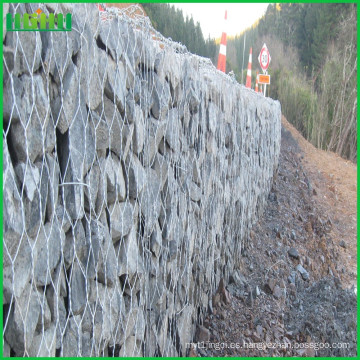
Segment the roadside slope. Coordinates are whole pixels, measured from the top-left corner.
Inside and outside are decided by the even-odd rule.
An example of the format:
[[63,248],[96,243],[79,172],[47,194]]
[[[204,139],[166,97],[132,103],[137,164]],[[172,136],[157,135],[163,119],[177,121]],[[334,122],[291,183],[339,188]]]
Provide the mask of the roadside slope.
[[[356,320],[356,243],[356,166],[332,154],[313,148],[283,117],[281,147],[278,171],[273,183],[264,213],[250,233],[250,238],[240,260],[240,268],[231,274],[229,283],[218,289],[212,300],[212,308],[202,327],[198,328],[198,347],[189,353],[194,356],[355,356],[357,351]],[[272,343],[275,347],[266,347],[264,343]]]
[[338,275],[346,287],[356,286],[357,266],[357,236],[356,232],[357,228],[356,212],[357,198],[357,168],[356,164],[342,158],[338,155],[334,153],[321,150],[316,148],[302,137],[302,135],[282,116],[282,125],[290,132],[299,145],[303,153],[303,165],[308,175],[310,182],[313,187],[314,200],[318,205],[330,218],[333,224],[330,234],[338,248],[338,252],[342,263],[346,265],[347,271]]

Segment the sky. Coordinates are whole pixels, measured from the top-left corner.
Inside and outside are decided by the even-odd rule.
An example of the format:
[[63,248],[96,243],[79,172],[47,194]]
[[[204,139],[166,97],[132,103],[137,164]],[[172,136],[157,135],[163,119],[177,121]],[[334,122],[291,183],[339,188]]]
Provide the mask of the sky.
[[225,11],[226,9],[228,14],[226,27],[228,36],[239,34],[244,30],[249,27],[259,18],[263,16],[269,3],[189,3],[174,3],[175,7],[182,9],[184,16],[188,15],[190,17],[192,14],[195,24],[199,21],[203,34],[206,39],[210,33],[210,38],[220,38],[222,33],[224,30],[224,21]]

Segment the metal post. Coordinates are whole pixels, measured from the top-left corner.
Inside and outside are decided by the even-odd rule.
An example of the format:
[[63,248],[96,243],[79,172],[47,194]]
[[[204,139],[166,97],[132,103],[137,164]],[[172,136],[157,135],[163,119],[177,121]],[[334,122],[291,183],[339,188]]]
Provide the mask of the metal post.
[[243,66],[244,64],[244,55],[245,51],[246,37],[246,31],[244,34],[244,39],[243,54],[242,66],[241,77],[241,84],[243,84],[243,74],[244,70],[243,72],[244,68]]
[[[266,97],[266,84],[264,84],[264,97]],[[266,75],[267,75],[267,70],[263,73]]]

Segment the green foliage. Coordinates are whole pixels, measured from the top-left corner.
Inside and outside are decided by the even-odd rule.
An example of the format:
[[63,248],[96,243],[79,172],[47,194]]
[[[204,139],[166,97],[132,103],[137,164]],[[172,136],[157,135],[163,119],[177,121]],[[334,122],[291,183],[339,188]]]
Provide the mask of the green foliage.
[[185,17],[180,9],[175,9],[174,5],[172,5],[161,3],[143,3],[142,5],[150,19],[154,28],[166,37],[168,37],[177,42],[184,44],[191,53],[210,58],[214,61],[216,56],[217,47],[214,40],[209,38],[205,40],[199,23],[195,24],[193,18]]
[[283,70],[277,74],[278,78],[276,82],[277,86],[276,90],[279,100],[281,97],[282,111],[286,118],[291,120],[295,127],[302,133],[304,137],[309,138],[312,131],[314,119],[316,118],[318,111],[317,102],[318,104],[317,94],[312,91],[311,86],[302,78],[293,73]]
[[301,4],[285,3],[287,4],[269,4],[265,15],[259,20],[258,24],[237,37],[228,40],[229,62],[233,67],[237,79],[245,85],[249,50],[253,46],[253,74],[258,67],[257,57],[264,42],[267,44],[272,57],[269,72],[271,76],[271,83],[267,95],[280,100],[284,114],[301,132],[307,139],[320,148],[334,151],[355,162],[357,155],[357,128],[357,86],[356,79],[357,61],[356,4],[335,4],[331,3]]

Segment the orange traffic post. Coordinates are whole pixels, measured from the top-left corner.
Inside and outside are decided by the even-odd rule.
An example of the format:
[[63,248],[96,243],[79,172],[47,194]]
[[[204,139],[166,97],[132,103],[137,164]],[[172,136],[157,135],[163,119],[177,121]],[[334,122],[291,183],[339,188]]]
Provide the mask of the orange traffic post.
[[[220,49],[218,59],[217,69],[225,73],[226,69],[226,46],[227,42],[226,35],[226,30],[224,29],[225,30],[222,34],[220,46]],[[225,19],[224,28],[226,23],[227,17],[227,11],[225,11]]]
[[255,88],[255,92],[258,92],[258,80],[259,74],[258,76],[258,71],[256,71],[256,81]]
[[250,47],[249,59],[247,72],[246,85],[247,88],[251,88],[251,75],[252,59],[252,47]]
[[102,5],[102,4],[97,3],[96,5],[99,11],[101,12],[105,11],[105,10]]

